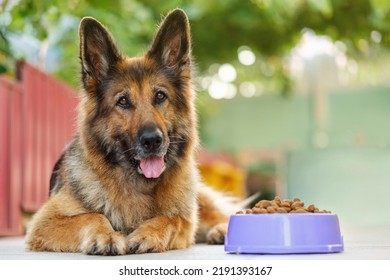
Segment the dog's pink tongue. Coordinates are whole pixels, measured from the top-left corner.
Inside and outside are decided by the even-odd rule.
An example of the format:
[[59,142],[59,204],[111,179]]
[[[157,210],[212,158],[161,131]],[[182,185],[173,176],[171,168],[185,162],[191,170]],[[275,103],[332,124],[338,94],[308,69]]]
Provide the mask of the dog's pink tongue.
[[151,157],[145,158],[140,160],[140,167],[146,178],[158,178],[161,174],[163,172],[164,166],[164,159],[163,157],[153,156],[155,157]]

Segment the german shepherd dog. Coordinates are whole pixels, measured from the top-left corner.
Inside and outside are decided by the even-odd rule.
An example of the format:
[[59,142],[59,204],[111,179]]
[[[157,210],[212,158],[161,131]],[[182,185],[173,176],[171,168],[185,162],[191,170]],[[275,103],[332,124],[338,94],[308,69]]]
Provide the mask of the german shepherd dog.
[[79,26],[82,86],[78,115],[78,130],[74,138],[55,165],[50,182],[50,198],[34,216],[27,231],[26,243],[29,249],[35,251],[79,252],[96,255],[119,255],[137,253],[159,252],[187,247],[199,240],[211,243],[223,243],[229,215],[234,211],[224,197],[201,182],[196,163],[198,144],[197,120],[194,106],[193,67],[189,22],[185,13],[177,8],[167,15],[160,26],[150,48],[143,57],[129,58],[120,53],[107,29],[96,20],[90,17],[83,18]]

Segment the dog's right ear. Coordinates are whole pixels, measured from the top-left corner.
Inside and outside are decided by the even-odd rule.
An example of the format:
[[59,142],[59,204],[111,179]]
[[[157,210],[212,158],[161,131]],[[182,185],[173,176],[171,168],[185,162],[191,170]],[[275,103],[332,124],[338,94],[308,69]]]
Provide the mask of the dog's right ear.
[[121,57],[121,55],[108,31],[102,24],[92,17],[85,17],[81,20],[79,29],[80,41],[80,55],[82,79],[85,90],[86,89],[93,87],[99,84],[106,76],[110,67],[118,62]]
[[183,10],[179,9],[175,9],[166,16],[158,30],[148,54],[151,57],[155,58],[161,64],[166,66],[180,69],[183,66],[189,66],[191,63],[191,46],[190,25],[187,16]]

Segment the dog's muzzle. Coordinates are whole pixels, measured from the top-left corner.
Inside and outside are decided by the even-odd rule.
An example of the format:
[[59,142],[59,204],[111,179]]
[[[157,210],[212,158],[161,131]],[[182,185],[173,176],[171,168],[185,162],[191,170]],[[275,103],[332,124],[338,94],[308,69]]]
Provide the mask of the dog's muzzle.
[[139,160],[139,165],[138,169],[139,173],[143,174],[147,178],[158,178],[162,174],[165,169],[165,163],[164,158],[166,151],[166,142],[163,133],[161,129],[154,125],[145,125],[138,131],[137,138],[137,147],[138,155],[136,159]]

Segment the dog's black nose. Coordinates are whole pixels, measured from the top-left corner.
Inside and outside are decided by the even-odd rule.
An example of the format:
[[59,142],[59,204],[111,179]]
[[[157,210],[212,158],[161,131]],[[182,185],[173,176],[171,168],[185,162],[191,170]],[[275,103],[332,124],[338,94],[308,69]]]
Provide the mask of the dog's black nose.
[[158,127],[154,126],[144,126],[139,130],[138,135],[139,142],[144,151],[152,153],[157,152],[163,143],[163,134],[161,130]]

